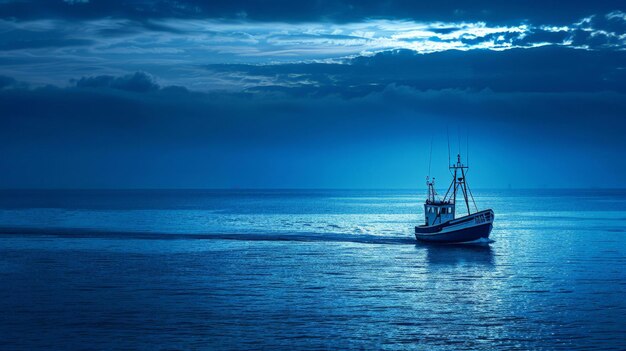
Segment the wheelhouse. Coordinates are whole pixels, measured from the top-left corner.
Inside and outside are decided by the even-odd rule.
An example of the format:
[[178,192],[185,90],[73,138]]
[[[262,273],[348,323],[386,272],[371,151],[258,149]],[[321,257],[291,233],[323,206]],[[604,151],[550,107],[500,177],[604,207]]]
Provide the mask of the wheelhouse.
[[424,206],[425,212],[425,225],[430,226],[444,223],[453,219],[455,215],[455,205],[449,202],[436,201],[438,202],[431,203],[427,202]]

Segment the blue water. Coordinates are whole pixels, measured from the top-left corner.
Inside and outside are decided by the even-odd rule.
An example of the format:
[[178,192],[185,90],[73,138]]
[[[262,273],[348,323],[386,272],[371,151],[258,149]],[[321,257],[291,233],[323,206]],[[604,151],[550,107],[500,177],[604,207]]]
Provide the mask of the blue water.
[[480,246],[437,246],[415,243],[411,227],[423,221],[421,191],[189,191],[1,191],[0,201],[0,349],[260,349],[279,350],[322,349],[451,350],[518,349],[553,350],[626,349],[626,190],[594,190],[474,191],[479,208],[493,208],[496,215],[491,244]]

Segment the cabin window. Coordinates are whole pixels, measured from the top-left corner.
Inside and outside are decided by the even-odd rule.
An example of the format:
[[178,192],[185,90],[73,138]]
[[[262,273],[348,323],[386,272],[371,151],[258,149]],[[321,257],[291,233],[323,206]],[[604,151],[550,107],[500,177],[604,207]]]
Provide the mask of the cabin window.
[[441,211],[442,214],[445,214],[446,212],[446,208],[442,208]]

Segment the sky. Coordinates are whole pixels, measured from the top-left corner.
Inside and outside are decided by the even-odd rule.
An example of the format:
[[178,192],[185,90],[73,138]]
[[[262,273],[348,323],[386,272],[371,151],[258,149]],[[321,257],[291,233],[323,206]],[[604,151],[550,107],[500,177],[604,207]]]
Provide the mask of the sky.
[[619,1],[485,1],[439,1],[435,2],[347,0],[286,1],[92,0],[0,0],[0,188],[424,188],[426,175],[436,176],[440,188],[448,188],[448,144],[453,157],[459,152],[470,167],[468,180],[473,188],[621,188],[626,170],[626,5]]

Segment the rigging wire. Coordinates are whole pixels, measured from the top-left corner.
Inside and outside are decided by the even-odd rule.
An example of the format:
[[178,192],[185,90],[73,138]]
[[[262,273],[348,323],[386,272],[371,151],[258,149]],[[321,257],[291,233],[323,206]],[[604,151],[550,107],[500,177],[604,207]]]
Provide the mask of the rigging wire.
[[[467,172],[469,172],[469,131],[468,134],[466,136],[466,162],[467,168],[466,175],[467,177]],[[466,183],[465,184],[468,191],[472,200],[472,202],[474,205],[476,212],[478,212],[478,208],[470,188],[466,181]]]
[[[449,130],[448,126],[446,129],[447,133],[448,152],[448,165],[449,167],[451,166],[450,145]],[[451,173],[450,169],[449,170]]]
[[472,193],[471,190],[467,184],[467,183],[465,184],[467,189],[469,193],[475,208],[476,212],[478,212],[478,208],[475,201]]
[[466,167],[467,165],[466,175],[469,171],[469,131],[468,134],[466,136]]

